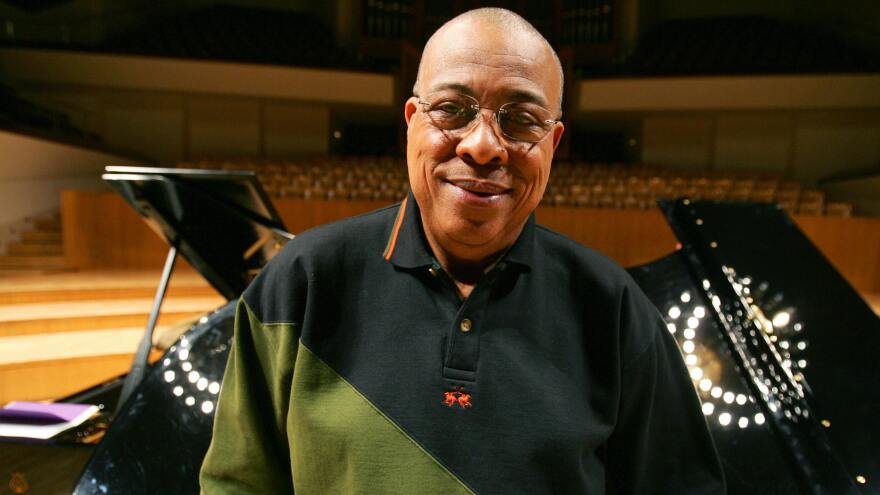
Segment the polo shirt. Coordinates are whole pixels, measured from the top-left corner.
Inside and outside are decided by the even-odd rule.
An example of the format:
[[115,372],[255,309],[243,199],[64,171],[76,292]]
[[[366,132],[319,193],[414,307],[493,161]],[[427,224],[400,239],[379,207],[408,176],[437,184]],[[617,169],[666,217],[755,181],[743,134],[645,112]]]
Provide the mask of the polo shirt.
[[294,239],[265,267],[239,300],[232,347],[216,411],[213,439],[200,474],[203,493],[316,493],[485,494],[724,493],[723,474],[695,392],[679,351],[658,312],[624,270],[600,254],[537,224],[532,214],[518,239],[464,300],[432,254],[425,238],[417,204],[411,193],[402,203],[305,232]]

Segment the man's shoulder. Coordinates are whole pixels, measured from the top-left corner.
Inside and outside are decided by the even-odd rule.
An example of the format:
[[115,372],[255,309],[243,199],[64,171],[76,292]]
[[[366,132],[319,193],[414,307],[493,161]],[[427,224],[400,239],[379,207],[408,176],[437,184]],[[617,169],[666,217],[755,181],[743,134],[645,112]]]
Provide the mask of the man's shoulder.
[[619,288],[630,284],[631,278],[623,267],[609,257],[594,249],[586,246],[554,230],[542,225],[536,225],[536,246],[539,254],[550,266],[566,270],[574,276],[580,278],[588,277],[594,283]]
[[324,259],[340,256],[348,257],[375,252],[380,257],[392,228],[394,219],[400,207],[399,203],[376,210],[312,228],[297,235],[279,255],[287,258]]
[[559,285],[575,287],[574,293],[586,305],[603,308],[599,312],[614,315],[619,326],[623,360],[627,362],[653,344],[658,335],[667,334],[657,309],[626,270],[614,260],[559,233],[540,225],[537,237],[542,256]]
[[360,269],[371,259],[382,263],[382,252],[400,204],[397,204],[304,231],[293,239],[265,266],[242,295],[261,322],[296,321],[296,316],[302,308],[298,307],[304,294],[308,293],[308,287],[316,280],[330,281],[338,279],[334,274],[351,273]]

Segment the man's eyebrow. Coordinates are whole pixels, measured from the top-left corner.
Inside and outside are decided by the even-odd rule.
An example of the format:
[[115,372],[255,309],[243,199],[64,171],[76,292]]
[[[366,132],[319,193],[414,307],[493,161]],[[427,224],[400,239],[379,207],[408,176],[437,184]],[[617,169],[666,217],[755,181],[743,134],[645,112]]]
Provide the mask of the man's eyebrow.
[[534,103],[546,108],[548,108],[548,104],[545,98],[538,94],[530,91],[524,90],[517,90],[510,93],[509,98],[511,101],[531,103]]
[[438,85],[431,88],[431,92],[441,91],[446,90],[453,90],[466,95],[473,96],[474,92],[471,88],[466,85],[459,83],[443,83]]

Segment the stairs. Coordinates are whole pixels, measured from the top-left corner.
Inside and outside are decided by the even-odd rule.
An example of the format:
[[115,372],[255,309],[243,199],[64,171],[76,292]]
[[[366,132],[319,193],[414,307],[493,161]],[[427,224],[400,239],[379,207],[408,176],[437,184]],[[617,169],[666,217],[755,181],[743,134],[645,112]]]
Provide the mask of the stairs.
[[[12,400],[38,400],[58,398],[105,381],[128,371],[135,351],[143,333],[160,275],[160,270],[85,272],[28,272],[20,270],[11,276],[0,276],[0,407]],[[225,300],[199,275],[189,268],[177,269],[171,279],[154,337],[154,344],[169,345],[199,317],[223,304]],[[154,348],[153,357],[158,357],[162,352]]]
[[56,214],[50,218],[38,219],[33,222],[33,229],[23,233],[19,241],[13,242],[6,246],[6,254],[0,257],[0,271],[11,274],[19,273],[50,272],[63,270],[67,269],[63,256],[62,234],[60,216]]
[[[29,335],[118,328],[144,326],[153,302],[153,297],[140,297],[142,298],[105,299],[0,305],[0,337],[18,335]],[[176,321],[195,318],[213,307],[219,306],[223,302],[215,297],[176,297],[166,298],[157,325],[168,325]]]

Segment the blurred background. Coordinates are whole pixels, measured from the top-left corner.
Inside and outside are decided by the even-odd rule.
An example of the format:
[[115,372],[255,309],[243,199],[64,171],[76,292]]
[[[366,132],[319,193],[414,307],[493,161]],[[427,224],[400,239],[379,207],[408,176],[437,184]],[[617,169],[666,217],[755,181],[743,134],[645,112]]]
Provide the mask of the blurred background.
[[[142,330],[167,247],[124,202],[102,184],[99,174],[109,164],[254,171],[292,233],[401,200],[407,189],[402,102],[410,96],[423,41],[446,20],[477,6],[502,6],[520,13],[545,35],[561,56],[567,82],[563,113],[566,129],[538,220],[632,267],[674,251],[675,239],[655,205],[656,199],[684,196],[714,200],[777,202],[876,311],[880,292],[880,3],[870,0],[540,0],[430,2],[423,0],[254,1],[4,0],[0,8],[0,400],[55,398],[126,371]],[[177,321],[196,318],[224,300],[184,263],[172,282],[159,330],[173,333]]]

